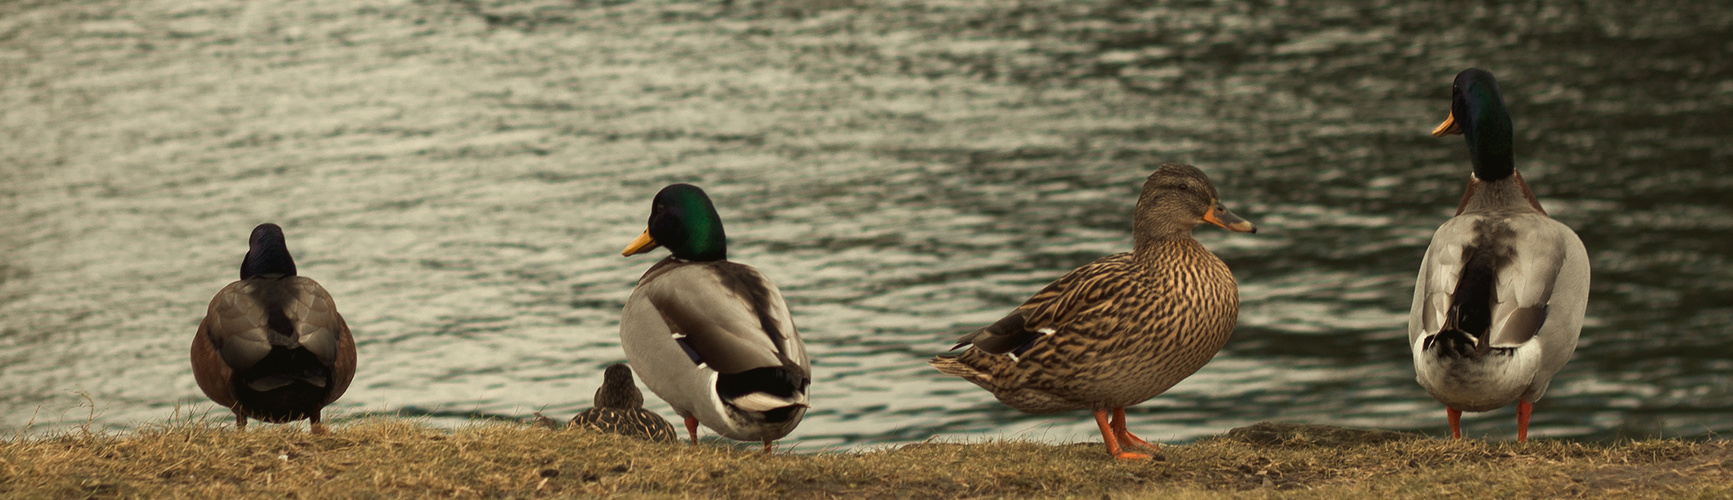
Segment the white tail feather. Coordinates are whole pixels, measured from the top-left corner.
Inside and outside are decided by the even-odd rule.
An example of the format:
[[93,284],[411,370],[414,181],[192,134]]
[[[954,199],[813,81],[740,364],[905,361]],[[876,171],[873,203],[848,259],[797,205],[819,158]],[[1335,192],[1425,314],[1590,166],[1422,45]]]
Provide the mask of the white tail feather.
[[758,412],[763,412],[790,406],[807,406],[807,395],[798,393],[795,398],[784,398],[761,392],[754,392],[736,398],[731,401],[733,405],[747,411]]

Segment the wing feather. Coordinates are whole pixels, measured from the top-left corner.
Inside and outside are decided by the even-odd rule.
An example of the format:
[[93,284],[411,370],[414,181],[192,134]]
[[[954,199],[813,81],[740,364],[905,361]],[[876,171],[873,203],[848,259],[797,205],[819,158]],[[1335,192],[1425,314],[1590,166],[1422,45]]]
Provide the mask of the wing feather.
[[[712,368],[721,373],[738,373],[757,368],[784,366],[786,342],[779,346],[765,329],[757,307],[724,280],[726,276],[705,265],[684,265],[671,268],[645,285],[644,290],[648,299],[674,333],[684,335],[684,339]],[[794,337],[793,324],[784,324],[788,315],[786,306],[767,280],[761,281],[775,292],[766,295],[763,306],[772,309],[767,313],[780,328],[787,327],[786,337]]]
[[1434,334],[1441,330],[1447,322],[1447,318],[1466,260],[1465,250],[1474,236],[1472,217],[1457,217],[1448,221],[1437,230],[1423,260],[1417,290],[1417,302],[1421,331],[1411,333],[1411,342],[1421,335]]
[[1106,277],[1123,275],[1131,254],[1118,254],[1103,258],[1072,271],[1046,286],[1008,315],[992,324],[963,336],[955,347],[969,345],[991,354],[1011,353],[1041,337],[1054,333],[1092,309],[1105,305],[1109,298],[1100,287],[1088,285]]
[[1494,306],[1491,342],[1493,346],[1509,346],[1521,344],[1532,338],[1545,323],[1552,295],[1565,259],[1567,247],[1566,237],[1575,238],[1563,225],[1543,216],[1513,218],[1507,222],[1513,235],[1509,245],[1515,250],[1509,261],[1500,269],[1497,279],[1497,295],[1499,302]]

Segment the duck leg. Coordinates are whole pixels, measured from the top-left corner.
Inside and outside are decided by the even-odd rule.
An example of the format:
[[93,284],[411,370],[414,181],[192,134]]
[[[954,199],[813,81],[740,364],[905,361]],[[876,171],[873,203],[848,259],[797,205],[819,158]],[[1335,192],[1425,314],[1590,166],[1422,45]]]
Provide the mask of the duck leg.
[[233,412],[236,418],[236,429],[237,431],[245,429],[248,422],[248,418],[245,414],[238,410],[234,410]]
[[310,428],[311,433],[315,435],[324,435],[329,433],[321,421],[321,412],[316,412],[309,416]]
[[1518,431],[1518,442],[1525,442],[1533,404],[1525,400],[1519,400],[1517,413]]
[[1128,448],[1137,447],[1153,450],[1160,450],[1157,446],[1146,441],[1132,434],[1127,430],[1125,413],[1123,407],[1113,409],[1111,423],[1113,431],[1120,442],[1121,446]]
[[1458,439],[1462,439],[1462,434],[1460,429],[1461,411],[1456,409],[1447,407],[1447,416],[1452,432],[1453,438]]
[[1096,409],[1093,413],[1104,440],[1108,454],[1119,460],[1131,460],[1150,459],[1149,455],[1127,452],[1123,451],[1120,446],[1117,434],[1109,420],[1109,410],[1103,409]]
[[697,430],[698,428],[699,422],[694,416],[684,416],[684,422],[689,434],[691,442],[694,445],[698,444]]
[[763,442],[763,452],[768,455],[773,453],[772,440],[766,438]]

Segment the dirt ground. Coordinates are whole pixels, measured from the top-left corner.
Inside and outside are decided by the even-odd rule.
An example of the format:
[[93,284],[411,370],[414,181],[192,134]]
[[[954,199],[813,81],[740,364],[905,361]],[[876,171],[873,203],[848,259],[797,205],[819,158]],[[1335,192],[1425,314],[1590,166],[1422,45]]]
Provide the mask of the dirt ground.
[[1008,441],[932,442],[860,452],[804,450],[792,442],[770,456],[747,446],[656,444],[578,430],[553,431],[519,424],[491,423],[449,432],[404,419],[381,418],[340,426],[330,435],[308,435],[304,425],[260,426],[241,432],[209,421],[154,425],[130,434],[73,433],[49,438],[16,438],[0,443],[0,494],[8,497],[295,498],[374,497],[529,497],[608,496],[764,498],[964,498],[1299,497],[1303,498],[1536,497],[1725,497],[1733,492],[1733,447],[1726,442],[1644,441],[1599,445],[1550,440],[1521,443],[1442,440],[1395,432],[1267,422],[1192,444],[1163,446],[1156,460],[1114,461],[1095,442],[1060,445]]

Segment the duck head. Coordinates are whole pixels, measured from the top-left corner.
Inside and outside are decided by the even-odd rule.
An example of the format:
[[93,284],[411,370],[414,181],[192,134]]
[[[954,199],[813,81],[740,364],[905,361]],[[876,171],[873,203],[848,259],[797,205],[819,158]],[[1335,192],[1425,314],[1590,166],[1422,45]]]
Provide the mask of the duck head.
[[[1436,138],[1461,133],[1468,144],[1473,164],[1473,178],[1465,189],[1457,214],[1462,214],[1476,204],[1482,207],[1520,205],[1524,202],[1538,212],[1547,213],[1514,166],[1513,141],[1513,124],[1494,77],[1490,72],[1476,67],[1459,72],[1453,83],[1451,112],[1444,121],[1431,132]],[[1491,182],[1503,187],[1488,187]]]
[[726,259],[726,238],[721,220],[711,201],[702,189],[689,184],[673,184],[662,189],[654,199],[647,230],[621,252],[625,257],[647,252],[660,246],[668,248],[676,258],[694,261],[713,261]]
[[1256,233],[1256,226],[1227,210],[1219,198],[1215,187],[1199,169],[1185,164],[1170,163],[1162,165],[1150,175],[1143,187],[1134,216],[1134,233],[1139,242],[1189,236],[1193,227],[1200,223],[1210,223],[1235,232]]
[[256,276],[269,277],[293,276],[297,274],[294,262],[286,246],[286,241],[282,230],[277,224],[265,223],[257,226],[251,233],[248,252],[243,260],[240,271],[240,279],[245,280]]
[[636,387],[631,369],[625,363],[617,363],[610,366],[605,370],[603,383],[595,394],[594,405],[599,408],[615,408],[630,409],[642,407],[643,401],[642,394]]
[[1473,160],[1475,178],[1484,181],[1496,181],[1510,176],[1514,173],[1513,130],[1511,119],[1493,75],[1488,71],[1477,68],[1470,68],[1459,73],[1455,78],[1452,89],[1452,106],[1447,119],[1432,131],[1432,136],[1439,137],[1456,134],[1464,134]]

